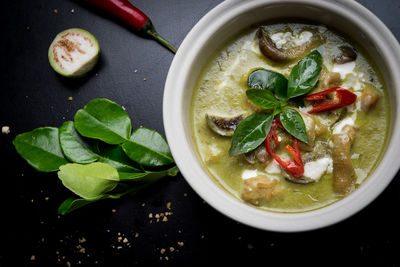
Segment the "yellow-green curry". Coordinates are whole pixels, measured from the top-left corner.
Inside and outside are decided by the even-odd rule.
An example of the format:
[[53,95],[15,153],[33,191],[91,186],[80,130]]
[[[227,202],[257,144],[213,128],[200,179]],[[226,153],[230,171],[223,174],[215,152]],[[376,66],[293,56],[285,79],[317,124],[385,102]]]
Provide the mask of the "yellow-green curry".
[[203,164],[215,181],[230,193],[245,202],[263,209],[280,212],[302,212],[326,206],[353,192],[369,175],[378,161],[384,149],[389,123],[389,102],[384,84],[375,66],[355,43],[322,25],[286,22],[259,26],[248,29],[227,43],[213,55],[202,71],[193,94],[191,116],[193,138]]

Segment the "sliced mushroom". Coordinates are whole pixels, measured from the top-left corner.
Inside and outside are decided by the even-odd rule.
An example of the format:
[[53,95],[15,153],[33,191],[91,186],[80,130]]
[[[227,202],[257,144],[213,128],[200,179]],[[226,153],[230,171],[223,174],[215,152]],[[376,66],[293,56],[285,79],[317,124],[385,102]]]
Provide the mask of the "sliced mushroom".
[[257,37],[259,42],[259,46],[260,50],[264,56],[276,62],[283,63],[288,62],[300,57],[313,48],[320,44],[322,37],[318,34],[314,34],[312,38],[307,43],[288,49],[279,49],[270,37],[268,32],[264,28],[260,27],[257,32]]
[[[267,165],[270,161],[272,158],[270,154],[267,151],[264,144],[263,142],[261,145],[256,148],[256,149],[245,154],[245,160],[251,164],[255,164],[257,161],[257,160],[265,165]],[[275,143],[271,143],[274,145],[271,145],[273,150],[274,150]]]
[[333,186],[335,192],[340,195],[346,195],[353,191],[355,187],[356,175],[352,164],[350,152],[351,147],[355,137],[355,127],[350,125],[346,125],[343,129],[342,133],[332,135],[333,149],[332,147],[333,170],[334,181]]
[[269,201],[281,194],[282,190],[277,180],[268,178],[267,176],[261,175],[256,177],[247,179],[244,181],[244,185],[242,193],[242,199],[255,205],[259,205],[261,201]]
[[361,107],[364,112],[368,112],[372,106],[374,106],[378,100],[379,100],[380,96],[377,91],[372,85],[368,84],[367,83],[363,90],[363,92],[361,96]]
[[357,59],[357,53],[351,47],[347,46],[340,46],[339,49],[340,51],[338,55],[334,58],[334,62],[338,64],[343,64],[354,61]]
[[231,117],[225,117],[207,114],[206,115],[206,120],[209,127],[212,130],[216,133],[222,136],[232,136],[237,126],[244,117],[244,115],[242,115]]

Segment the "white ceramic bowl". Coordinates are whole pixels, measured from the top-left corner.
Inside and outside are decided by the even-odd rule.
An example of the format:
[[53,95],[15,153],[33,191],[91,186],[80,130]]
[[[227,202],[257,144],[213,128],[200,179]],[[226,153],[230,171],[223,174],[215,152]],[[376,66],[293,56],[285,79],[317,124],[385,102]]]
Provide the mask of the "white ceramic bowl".
[[[348,0],[260,0],[244,1],[230,0],[220,4],[203,17],[190,32],[181,45],[171,65],[166,82],[163,103],[163,113],[165,132],[174,158],[182,174],[194,190],[208,203],[222,213],[242,223],[261,229],[285,232],[304,231],[323,227],[340,221],[352,215],[363,208],[376,198],[385,188],[396,174],[400,166],[400,74],[400,46],[392,34],[376,16],[355,1]],[[365,180],[357,190],[342,200],[320,209],[302,213],[278,213],[261,210],[248,205],[235,198],[219,187],[203,168],[192,139],[190,116],[190,106],[193,90],[200,71],[209,58],[224,42],[252,24],[261,23],[271,19],[283,19],[287,18],[309,19],[319,22],[346,34],[362,45],[378,66],[384,77],[389,93],[391,105],[391,127],[384,155],[372,174]]]

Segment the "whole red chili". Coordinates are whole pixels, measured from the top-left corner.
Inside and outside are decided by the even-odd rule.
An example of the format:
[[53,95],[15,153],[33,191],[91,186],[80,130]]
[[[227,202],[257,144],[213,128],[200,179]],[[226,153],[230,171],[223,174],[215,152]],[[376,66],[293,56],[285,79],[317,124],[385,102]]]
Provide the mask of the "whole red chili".
[[343,107],[353,104],[357,100],[357,95],[346,89],[339,87],[334,87],[329,89],[316,93],[308,95],[303,98],[304,100],[315,101],[326,100],[328,95],[331,93],[335,93],[336,101],[328,101],[318,102],[313,105],[313,109],[307,112],[310,114],[320,112],[327,111]]
[[150,36],[176,54],[176,48],[170,43],[160,35],[157,33],[151,21],[146,14],[134,6],[127,0],[83,0],[101,9],[110,13],[116,17],[122,20],[133,28],[137,31],[141,32]]
[[265,145],[268,152],[284,169],[295,177],[300,178],[304,173],[304,165],[302,161],[301,156],[300,150],[298,144],[298,140],[293,136],[293,147],[288,144],[285,147],[292,156],[294,160],[288,160],[284,161],[272,151],[270,140],[274,138],[275,143],[278,143],[278,138],[275,131],[277,127],[284,128],[279,120],[275,119],[272,123],[270,131],[265,140]]

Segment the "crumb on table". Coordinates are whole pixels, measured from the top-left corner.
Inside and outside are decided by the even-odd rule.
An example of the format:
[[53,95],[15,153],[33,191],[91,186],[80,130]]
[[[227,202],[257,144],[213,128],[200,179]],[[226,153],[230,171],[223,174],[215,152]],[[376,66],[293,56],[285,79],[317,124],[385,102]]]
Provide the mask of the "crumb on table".
[[10,127],[8,126],[3,126],[2,129],[2,134],[9,134],[10,132]]

